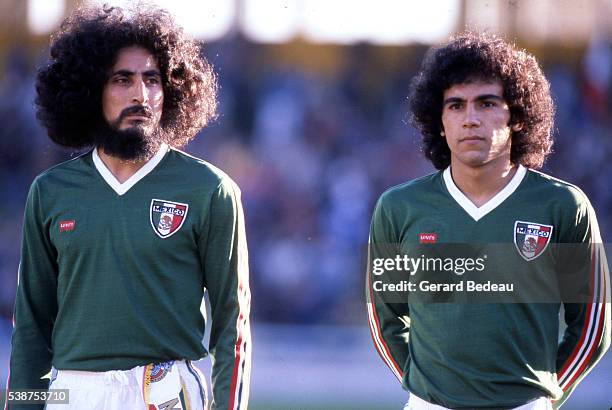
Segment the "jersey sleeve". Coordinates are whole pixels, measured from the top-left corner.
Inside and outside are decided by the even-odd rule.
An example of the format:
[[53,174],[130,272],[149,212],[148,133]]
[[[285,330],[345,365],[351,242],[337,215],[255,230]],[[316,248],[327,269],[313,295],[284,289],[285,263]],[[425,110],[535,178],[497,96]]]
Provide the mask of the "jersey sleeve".
[[[599,360],[610,346],[611,335],[610,330],[611,317],[610,306],[610,277],[605,253],[593,208],[585,197],[583,202],[579,205],[575,216],[570,220],[574,231],[563,241],[572,242],[574,260],[585,261],[581,263],[583,272],[574,276],[578,279],[573,286],[581,286],[591,303],[564,303],[564,319],[567,326],[558,349],[557,360],[557,380],[563,392],[563,396],[553,403],[555,408],[560,407],[569,397],[578,384],[588,373]],[[581,253],[580,257],[576,258],[575,252]]]
[[[21,257],[18,273],[18,282],[14,314],[8,382],[8,391],[20,389],[48,389],[49,380],[42,378],[51,371],[52,353],[52,332],[58,308],[56,298],[58,268],[56,262],[56,252],[50,240],[49,220],[45,215],[41,202],[41,193],[36,180],[30,188],[25,209]],[[15,410],[22,408],[33,409],[33,405],[26,406],[7,403],[7,409]]]
[[246,409],[248,404],[251,361],[251,343],[249,317],[250,301],[248,258],[244,219],[239,189],[230,179],[224,179],[213,194],[210,206],[206,244],[200,251],[204,270],[204,284],[209,294],[211,309],[211,329],[209,349],[212,359],[212,409]]
[[[382,359],[399,381],[403,381],[403,371],[409,358],[408,346],[410,323],[408,303],[401,303],[385,298],[383,294],[374,290],[374,283],[378,278],[373,269],[375,261],[389,258],[394,259],[397,254],[399,240],[393,229],[392,224],[384,209],[383,202],[384,195],[378,202],[375,208],[371,224],[368,246],[368,262],[366,276],[366,304],[370,331],[375,348]],[[386,271],[384,275],[392,275],[392,272]]]

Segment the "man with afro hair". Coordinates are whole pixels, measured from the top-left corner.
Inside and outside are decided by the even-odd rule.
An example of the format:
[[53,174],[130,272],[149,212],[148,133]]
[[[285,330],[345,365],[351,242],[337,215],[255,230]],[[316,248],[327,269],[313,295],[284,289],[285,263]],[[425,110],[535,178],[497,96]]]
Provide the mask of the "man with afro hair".
[[[18,391],[38,389],[69,389],[69,405],[47,402],[48,409],[245,409],[248,404],[251,348],[249,319],[250,299],[246,240],[239,188],[224,172],[179,150],[216,116],[217,80],[211,66],[203,56],[200,44],[186,36],[167,11],[140,3],[132,9],[95,6],[81,7],[68,17],[52,38],[49,61],[37,72],[37,116],[54,143],[86,152],[39,175],[31,186],[26,204],[7,396],[8,409],[37,408],[19,401]],[[192,362],[208,355],[212,356],[211,397],[208,401],[206,384]],[[210,342],[207,351],[202,342],[206,323],[200,309],[205,290],[211,302]]]
[[[493,35],[466,32],[429,51],[414,81],[409,99],[413,122],[423,136],[423,152],[439,172],[388,189],[377,202],[371,223],[366,294],[370,330],[378,353],[410,394],[406,409],[548,409],[560,406],[610,346],[610,286],[608,269],[595,214],[581,189],[537,171],[551,151],[554,108],[548,83],[534,57]],[[559,343],[561,305],[566,329]],[[405,260],[413,262],[407,267],[400,263]]]

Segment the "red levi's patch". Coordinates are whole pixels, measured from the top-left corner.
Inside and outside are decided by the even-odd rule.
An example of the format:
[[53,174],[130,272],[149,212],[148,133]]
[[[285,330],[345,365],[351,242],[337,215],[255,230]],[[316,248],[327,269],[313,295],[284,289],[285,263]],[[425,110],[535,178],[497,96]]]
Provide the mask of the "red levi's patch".
[[64,221],[60,221],[59,225],[60,227],[60,232],[70,231],[74,230],[75,226],[75,220],[66,220]]
[[432,243],[436,243],[437,241],[437,233],[420,233],[419,236],[419,241],[421,244]]

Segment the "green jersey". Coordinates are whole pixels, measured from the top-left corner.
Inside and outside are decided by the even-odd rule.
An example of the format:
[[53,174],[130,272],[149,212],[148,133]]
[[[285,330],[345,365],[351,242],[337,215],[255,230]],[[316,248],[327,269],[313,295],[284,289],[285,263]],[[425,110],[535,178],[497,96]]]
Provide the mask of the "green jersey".
[[[610,302],[609,274],[601,240],[593,210],[584,194],[576,187],[541,173],[519,166],[515,175],[506,187],[481,207],[476,207],[453,183],[450,168],[389,189],[381,196],[376,206],[371,224],[366,294],[370,330],[378,353],[407,390],[428,402],[451,408],[506,408],[519,406],[539,397],[550,397],[556,407],[560,406],[610,345]],[[507,244],[508,256],[500,268],[523,271],[535,260],[549,258],[555,254],[546,246],[557,244],[583,244],[589,253],[587,270],[593,287],[591,303],[563,303],[566,328],[562,341],[558,341],[561,303],[420,303],[411,300],[408,291],[403,302],[387,300],[380,291],[372,261],[392,258],[389,243],[403,250],[422,247],[429,243]],[[551,263],[548,270],[539,266],[540,274],[554,275],[556,264]],[[476,269],[481,260],[471,266]]]
[[211,328],[209,350],[213,360],[212,374],[213,408],[246,408],[250,370],[250,354],[248,260],[243,215],[238,187],[228,176],[210,164],[164,145],[154,157],[124,183],[118,183],[94,150],[50,169],[37,177],[31,186],[26,205],[10,364],[9,389],[45,389],[49,383],[41,378],[52,369],[96,371],[124,370],[143,365],[177,359],[198,360],[208,354],[202,343],[205,324],[200,308],[205,289],[211,302]]

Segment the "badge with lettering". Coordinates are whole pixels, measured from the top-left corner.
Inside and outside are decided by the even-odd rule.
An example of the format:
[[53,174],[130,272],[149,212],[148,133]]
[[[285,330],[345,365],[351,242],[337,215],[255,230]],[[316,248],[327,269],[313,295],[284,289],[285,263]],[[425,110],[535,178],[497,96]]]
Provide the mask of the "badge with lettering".
[[433,232],[434,233],[420,233],[419,236],[419,242],[422,244],[432,244],[437,242],[437,233]]
[[64,220],[59,222],[59,230],[60,232],[73,231],[75,228],[75,220]]
[[181,203],[158,199],[152,199],[150,207],[150,219],[151,225],[156,234],[161,238],[164,239],[176,233],[182,226],[186,218],[188,210],[188,205]]
[[553,226],[530,222],[515,221],[514,234],[514,242],[519,253],[526,261],[530,261],[541,255],[548,245],[552,236]]

